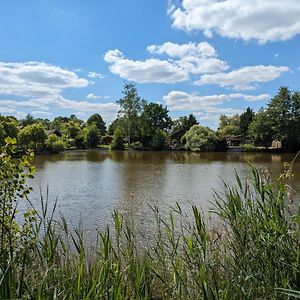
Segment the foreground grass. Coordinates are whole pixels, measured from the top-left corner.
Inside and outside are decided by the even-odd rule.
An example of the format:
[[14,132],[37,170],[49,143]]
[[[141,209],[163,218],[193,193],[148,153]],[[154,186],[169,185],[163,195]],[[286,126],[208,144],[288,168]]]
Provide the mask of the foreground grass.
[[207,227],[207,223],[203,215],[196,206],[192,207],[193,219],[188,218],[179,206],[171,209],[168,218],[162,218],[157,208],[152,208],[157,230],[150,238],[137,231],[138,224],[126,219],[118,211],[113,213],[114,227],[97,233],[98,240],[93,247],[86,247],[82,230],[69,230],[67,223],[63,218],[57,223],[53,218],[55,207],[50,211],[47,201],[41,200],[41,212],[31,211],[25,214],[23,225],[17,225],[15,220],[17,200],[20,196],[26,197],[30,191],[25,185],[25,178],[30,175],[27,156],[17,161],[11,159],[8,149],[2,149],[0,164],[0,197],[1,201],[0,220],[1,235],[0,286],[0,299],[28,299],[291,299],[299,297],[300,283],[300,215],[289,197],[289,188],[284,180],[290,177],[290,170],[273,181],[259,173],[256,169],[252,169],[252,180],[242,183],[237,174],[235,186],[224,185],[224,192],[215,194],[214,211],[219,217],[218,228]]

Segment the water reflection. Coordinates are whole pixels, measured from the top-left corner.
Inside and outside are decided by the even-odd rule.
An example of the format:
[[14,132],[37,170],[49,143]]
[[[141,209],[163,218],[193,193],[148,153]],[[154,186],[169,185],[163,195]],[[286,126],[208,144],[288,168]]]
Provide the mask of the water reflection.
[[[36,178],[31,181],[34,188],[32,199],[37,202],[40,194],[39,186],[45,190],[48,184],[50,191],[49,195],[52,202],[58,195],[58,209],[75,227],[81,218],[85,229],[92,229],[105,226],[110,220],[112,210],[117,209],[127,213],[132,213],[140,225],[152,227],[152,219],[149,204],[159,206],[165,213],[169,206],[179,202],[182,207],[188,209],[190,201],[195,203],[207,211],[210,206],[209,201],[213,200],[212,190],[220,190],[222,186],[222,181],[234,182],[234,169],[244,178],[249,176],[248,162],[262,169],[269,169],[272,174],[278,174],[282,169],[282,162],[293,160],[293,155],[287,154],[241,153],[200,153],[178,152],[142,152],[134,151],[130,152],[106,151],[70,151],[57,155],[43,155],[35,157],[35,163],[37,170]],[[294,164],[295,179],[292,186],[299,192],[300,172],[300,162]]]

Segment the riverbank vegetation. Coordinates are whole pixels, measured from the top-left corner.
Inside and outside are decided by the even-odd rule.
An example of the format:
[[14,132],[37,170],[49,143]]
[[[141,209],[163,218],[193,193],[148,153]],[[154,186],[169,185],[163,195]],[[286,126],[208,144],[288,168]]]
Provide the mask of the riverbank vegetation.
[[56,201],[51,207],[51,202],[41,198],[41,207],[30,209],[22,215],[18,212],[19,201],[30,201],[30,188],[25,180],[35,174],[31,164],[32,152],[18,158],[13,156],[17,150],[16,141],[12,139],[6,139],[6,145],[1,148],[0,167],[0,299],[7,299],[229,299],[290,299],[299,297],[300,285],[300,212],[288,183],[292,176],[292,164],[277,178],[271,179],[267,173],[260,174],[256,169],[252,168],[252,179],[242,182],[236,173],[236,185],[224,185],[224,190],[215,194],[215,200],[212,204],[215,223],[210,225],[200,208],[192,206],[191,215],[187,215],[178,205],[170,210],[169,218],[162,217],[156,207],[149,208],[153,215],[153,221],[156,225],[156,232],[151,232],[151,236],[139,231],[139,224],[117,212],[113,212],[114,225],[97,233],[97,240],[93,246],[88,246],[85,242],[85,234],[82,230],[70,228],[64,218],[57,219],[55,212]]
[[225,151],[228,146],[237,146],[246,151],[265,150],[269,148],[278,148],[286,151],[297,152],[300,148],[300,93],[291,91],[286,87],[281,87],[276,95],[269,102],[265,108],[261,108],[256,114],[248,107],[244,113],[230,116],[221,115],[218,129],[215,131],[198,123],[194,115],[183,116],[174,120],[170,118],[168,108],[155,102],[148,103],[138,95],[136,87],[130,83],[125,83],[123,91],[123,97],[117,101],[120,107],[119,113],[116,119],[107,127],[100,114],[96,113],[90,116],[85,123],[74,115],[67,117],[57,117],[53,120],[34,118],[29,114],[25,119],[19,120],[12,116],[0,116],[0,145],[4,143],[5,137],[17,138],[19,148],[25,150],[30,148],[36,151],[48,151],[56,153],[66,149],[96,148],[102,146],[117,150],[131,149],[136,150],[160,150],[164,149],[175,150],[206,151]]

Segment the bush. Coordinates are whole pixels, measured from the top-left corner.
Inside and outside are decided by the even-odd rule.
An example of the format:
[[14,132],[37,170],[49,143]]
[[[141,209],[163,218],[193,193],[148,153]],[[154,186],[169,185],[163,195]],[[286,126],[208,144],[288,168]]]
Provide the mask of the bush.
[[242,150],[242,151],[247,152],[254,152],[258,151],[258,148],[252,144],[245,144],[241,146]]
[[181,142],[186,150],[195,151],[215,151],[218,143],[218,139],[216,133],[212,130],[207,127],[204,127],[199,125],[195,125],[190,128],[190,130],[185,133],[181,140]]
[[48,138],[47,142],[47,146],[48,150],[52,152],[53,153],[57,153],[61,152],[65,150],[66,146],[62,139],[61,139],[57,136],[55,134],[51,134]]
[[131,143],[129,147],[130,149],[135,150],[143,150],[144,148],[141,142],[138,141],[138,142]]
[[156,151],[162,150],[165,146],[166,134],[161,130],[157,129],[149,144],[150,149],[153,150],[158,150]]
[[119,128],[116,128],[114,132],[113,141],[112,139],[111,149],[114,150],[124,150],[125,148],[122,134]]

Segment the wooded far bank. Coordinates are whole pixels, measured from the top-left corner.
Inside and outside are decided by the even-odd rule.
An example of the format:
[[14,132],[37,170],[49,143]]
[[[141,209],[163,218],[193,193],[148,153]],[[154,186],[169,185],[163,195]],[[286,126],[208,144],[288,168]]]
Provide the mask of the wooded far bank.
[[116,102],[120,105],[120,110],[116,119],[107,127],[100,114],[96,113],[90,116],[86,122],[73,115],[69,117],[57,117],[52,120],[33,117],[29,115],[24,119],[19,120],[12,116],[0,116],[0,145],[4,145],[5,137],[17,138],[20,151],[30,148],[36,151],[46,151],[57,153],[67,149],[79,149],[103,147],[118,150],[130,149],[137,150],[165,150],[214,151],[225,151],[229,148],[238,147],[245,151],[254,151],[270,149],[281,149],[282,151],[295,152],[300,149],[300,92],[294,92],[285,87],[280,87],[277,94],[264,106],[256,114],[249,106],[244,113],[229,116],[220,114],[219,125],[216,131],[201,125],[193,114],[175,119],[171,118],[167,107],[157,103],[146,101],[140,97],[134,84],[130,83],[125,83],[123,91],[123,97]]

